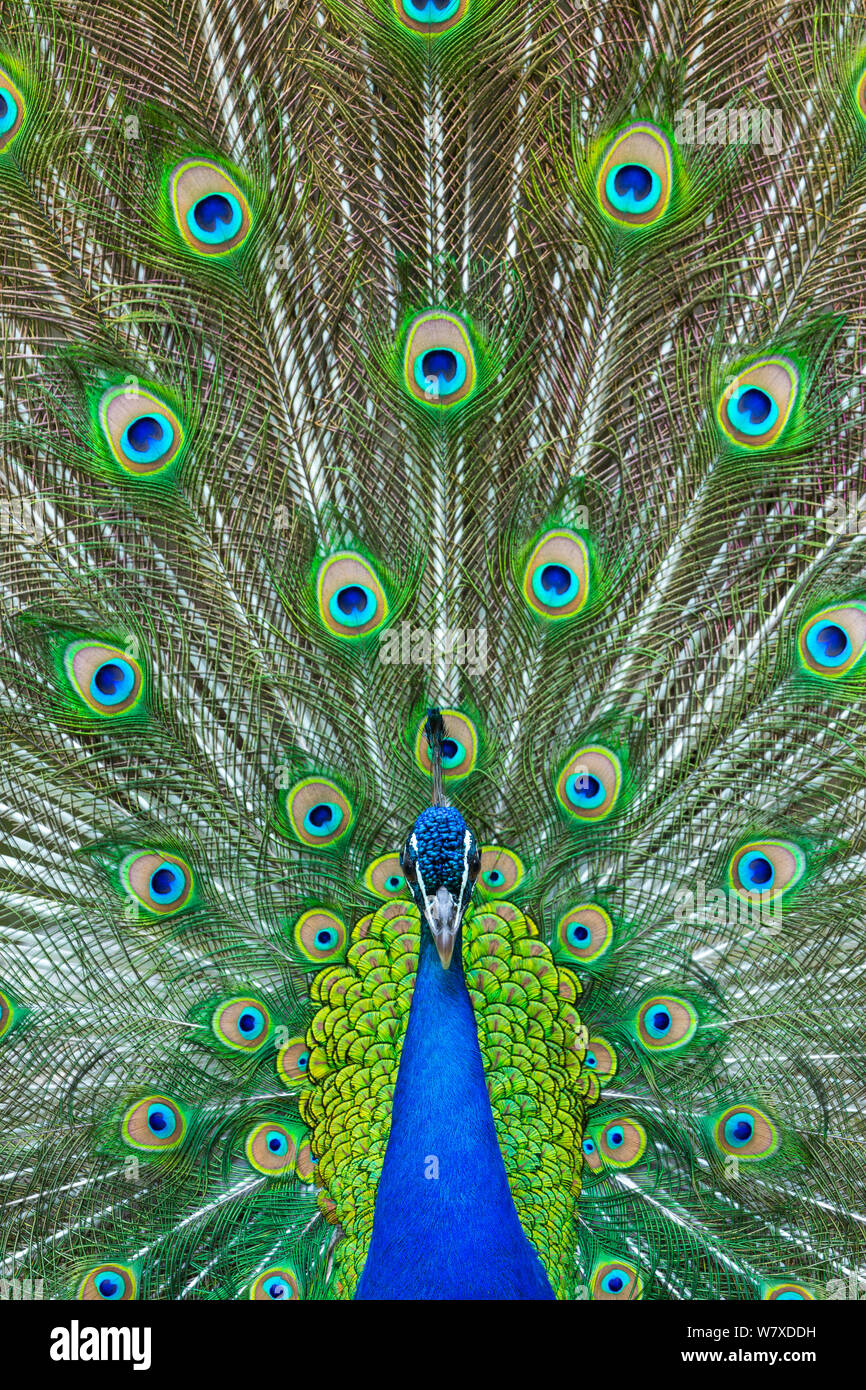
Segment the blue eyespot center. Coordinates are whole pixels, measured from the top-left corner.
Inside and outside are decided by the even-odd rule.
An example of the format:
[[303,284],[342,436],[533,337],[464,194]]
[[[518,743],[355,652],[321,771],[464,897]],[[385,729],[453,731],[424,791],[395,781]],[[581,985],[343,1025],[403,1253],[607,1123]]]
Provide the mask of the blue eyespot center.
[[655,1037],[662,1037],[671,1029],[671,1017],[667,1010],[659,1007],[646,1016],[646,1026],[651,1035]]
[[443,759],[454,759],[458,753],[459,745],[454,739],[444,739],[442,746]]
[[288,1150],[288,1141],[286,1136],[278,1131],[269,1131],[266,1137],[267,1150],[276,1156],[284,1156]]
[[386,880],[385,885],[386,889],[391,892],[395,892],[400,890],[404,883],[403,877],[392,873]]
[[537,567],[532,577],[532,589],[535,596],[544,606],[560,608],[569,605],[579,593],[579,578],[571,567],[560,563],[551,563]]
[[732,426],[745,435],[760,435],[766,433],[775,425],[779,415],[779,408],[770,394],[757,386],[745,384],[738,387],[729,398],[727,405],[727,413]]
[[120,1297],[123,1291],[123,1284],[115,1275],[105,1274],[96,1279],[96,1287],[101,1297],[107,1300],[115,1300]]
[[298,1055],[296,1062],[297,1069],[303,1070],[307,1069],[309,1062],[309,1051],[305,1051]]
[[573,944],[583,947],[590,941],[590,933],[587,927],[578,921],[570,925],[567,931],[568,938]]
[[238,1018],[237,1025],[239,1031],[247,1041],[253,1041],[260,1036],[265,1027],[265,1017],[261,1011],[252,1007],[247,1007]]
[[565,789],[567,798],[572,804],[581,809],[592,809],[601,805],[605,799],[605,789],[600,779],[587,772],[570,775],[566,780]]
[[377,613],[377,600],[372,590],[365,585],[354,584],[344,586],[337,590],[329,601],[329,611],[336,622],[343,626],[360,627],[370,621]]
[[344,818],[344,813],[341,807],[335,803],[324,802],[315,804],[307,812],[304,819],[304,828],[312,837],[323,837],[329,835],[338,829]]
[[738,1112],[728,1118],[724,1127],[724,1137],[729,1144],[734,1147],[740,1147],[747,1143],[752,1137],[754,1132],[754,1121],[748,1113]]
[[316,933],[315,942],[317,948],[324,950],[329,949],[336,945],[338,939],[338,935],[336,930],[332,928],[322,928]]
[[178,899],[186,886],[186,878],[180,867],[165,861],[152,874],[149,881],[149,891],[152,898],[162,904],[170,904]]
[[621,1127],[616,1126],[607,1131],[607,1141],[611,1146],[618,1147],[624,1142],[624,1133]]
[[173,438],[173,432],[167,427],[167,423],[152,415],[145,415],[136,418],[128,424],[121,437],[121,447],[125,455],[135,462],[147,462],[156,461],[168,451]]
[[617,1294],[629,1285],[629,1276],[625,1271],[617,1269],[607,1273],[602,1280],[602,1287],[605,1292]]
[[585,1065],[589,1068],[594,1070],[597,1066],[597,1059],[595,1053],[591,1052],[587,1052],[585,1056]]
[[187,224],[190,230],[197,239],[215,245],[229,241],[241,230],[243,215],[239,201],[234,195],[225,191],[206,195],[198,200],[187,212]]
[[609,202],[616,210],[629,214],[642,214],[652,211],[661,198],[661,182],[657,174],[645,165],[634,163],[628,163],[612,166],[605,179],[605,193]]
[[582,1143],[582,1148],[585,1154],[592,1154],[595,1150],[595,1142],[590,1138],[585,1138]]
[[129,696],[135,685],[135,673],[131,664],[117,657],[100,665],[93,674],[90,693],[96,702],[108,706],[121,703]]
[[803,1300],[803,1294],[793,1291],[786,1291],[777,1295],[777,1301],[790,1300]]
[[742,857],[739,864],[739,876],[744,887],[760,891],[767,891],[772,885],[775,878],[774,866],[766,856],[758,852],[752,851]]
[[490,886],[496,888],[502,886],[505,881],[505,877],[503,873],[496,869],[484,872],[483,877],[484,881]]
[[[467,366],[462,354],[449,348],[432,348],[418,355],[415,361],[413,373],[416,383],[425,394],[434,397],[438,395],[452,395],[464,386],[467,376]],[[438,22],[441,16],[437,16],[435,20],[426,22]]]
[[852,646],[848,633],[841,625],[828,621],[823,621],[813,625],[807,634],[806,641],[807,648],[817,663],[832,667],[842,665],[851,654]]
[[274,1277],[266,1282],[264,1288],[269,1298],[276,1300],[291,1298],[291,1290],[287,1281],[278,1277]]
[[18,106],[8,89],[0,89],[0,135],[5,134],[15,123],[18,117]]
[[147,1125],[156,1138],[167,1138],[176,1130],[177,1122],[175,1115],[169,1107],[161,1103],[154,1103],[149,1106],[147,1114]]

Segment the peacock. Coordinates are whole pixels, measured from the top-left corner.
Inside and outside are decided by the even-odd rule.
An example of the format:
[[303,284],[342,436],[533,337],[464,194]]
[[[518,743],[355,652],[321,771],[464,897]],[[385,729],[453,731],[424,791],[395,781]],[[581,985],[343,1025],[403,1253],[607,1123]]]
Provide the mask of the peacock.
[[642,0],[0,0],[0,317],[3,325],[0,690],[0,1062],[4,1282],[32,1281],[55,1300],[815,1300],[861,1293],[866,1175],[863,894],[866,883],[866,567],[861,501],[866,164],[866,21],[855,0],[695,4]]

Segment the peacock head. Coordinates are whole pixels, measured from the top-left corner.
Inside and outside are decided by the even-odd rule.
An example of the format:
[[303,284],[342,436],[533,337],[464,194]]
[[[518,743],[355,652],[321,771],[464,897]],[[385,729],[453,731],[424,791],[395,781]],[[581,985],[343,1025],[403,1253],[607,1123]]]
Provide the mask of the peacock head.
[[449,969],[457,936],[480,869],[480,854],[473,834],[460,812],[451,806],[433,805],[418,817],[400,857],[403,871],[416,903],[431,932],[443,969]]

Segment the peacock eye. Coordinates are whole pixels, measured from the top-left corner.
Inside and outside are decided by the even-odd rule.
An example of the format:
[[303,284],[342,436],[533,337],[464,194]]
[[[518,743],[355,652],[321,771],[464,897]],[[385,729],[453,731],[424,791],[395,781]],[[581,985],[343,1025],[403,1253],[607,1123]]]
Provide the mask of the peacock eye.
[[126,857],[120,865],[120,875],[123,886],[141,905],[151,912],[162,915],[174,914],[187,904],[193,891],[194,883],[191,868],[181,858],[152,851],[140,851]]
[[[442,767],[444,777],[452,781],[467,776],[476,766],[478,746],[478,734],[474,723],[468,716],[456,709],[442,709],[442,714],[445,731],[442,752]],[[431,774],[432,770],[425,732],[426,718],[418,724],[415,735],[415,757],[418,765],[427,775]]]
[[136,1299],[136,1277],[132,1268],[118,1264],[102,1264],[89,1271],[79,1287],[77,1297],[82,1300],[126,1301]]
[[163,471],[177,456],[184,443],[184,432],[176,415],[153,394],[140,388],[133,392],[126,386],[118,386],[105,392],[99,403],[99,421],[114,458],[126,472],[146,476]]
[[384,592],[371,565],[359,555],[351,552],[340,552],[325,560],[320,567],[317,578],[317,600],[320,617],[326,628],[335,636],[353,639],[367,635],[382,625],[388,614],[388,607]]
[[589,1046],[584,1058],[584,1066],[595,1072],[600,1079],[609,1080],[615,1075],[617,1067],[616,1053],[610,1043],[604,1038],[600,1036],[594,1036],[589,1038]]
[[627,1168],[638,1162],[645,1152],[647,1139],[645,1129],[635,1121],[623,1118],[612,1121],[605,1125],[599,1136],[599,1150],[606,1164],[615,1168]]
[[314,909],[306,912],[296,921],[294,928],[294,940],[298,949],[307,960],[317,964],[332,962],[340,958],[346,946],[347,933],[345,924],[334,914],[323,909]]
[[831,679],[837,679],[847,674],[861,659],[866,648],[866,604],[853,602],[826,608],[814,615],[799,629],[798,644],[800,658],[806,668],[815,674]]
[[473,350],[466,327],[456,316],[433,311],[419,315],[409,327],[404,358],[404,381],[409,392],[417,400],[435,407],[446,407],[465,399],[472,393],[476,380],[476,370]]
[[647,1051],[673,1051],[684,1047],[694,1036],[698,1026],[698,1016],[692,1005],[682,998],[674,996],[655,996],[643,1004],[637,1013],[636,1032],[638,1040]]
[[298,1153],[298,1136],[288,1127],[271,1120],[258,1125],[248,1134],[245,1146],[246,1157],[252,1167],[263,1173],[273,1176],[283,1176],[293,1171]]
[[478,883],[486,896],[498,897],[517,889],[524,877],[524,867],[518,856],[512,851],[503,847],[481,846]]
[[717,421],[727,438],[742,447],[751,449],[766,448],[778,439],[789,419],[797,393],[799,374],[794,364],[787,359],[779,357],[762,359],[737,375],[720,398]]
[[143,691],[143,679],[141,667],[132,657],[115,647],[83,641],[71,643],[65,650],[63,660],[66,673],[74,689],[88,709],[103,716],[111,717],[128,713],[138,704]]
[[562,530],[548,533],[537,542],[529,558],[524,575],[522,591],[526,604],[541,616],[557,620],[573,616],[585,606],[589,591],[589,562],[585,544],[576,533]]
[[210,256],[221,255],[240,246],[249,234],[251,223],[249,206],[239,187],[215,162],[193,158],[180,164],[172,172],[170,180],[170,195],[177,228],[186,245],[199,254]]
[[0,152],[6,150],[19,133],[24,120],[25,104],[20,92],[7,73],[0,67]]
[[381,898],[390,899],[398,896],[404,892],[406,884],[404,873],[398,854],[388,854],[375,859],[365,870],[363,881],[368,891]]
[[814,1301],[815,1295],[805,1286],[794,1283],[782,1283],[784,1284],[766,1286],[762,1299],[769,1300],[797,1300]]
[[167,1096],[157,1095],[147,1097],[138,1102],[127,1111],[123,1118],[121,1129],[123,1140],[132,1147],[144,1150],[159,1150],[175,1148],[182,1142],[186,1129],[186,1120],[179,1106]]
[[739,898],[763,901],[776,898],[798,883],[805,872],[806,860],[803,852],[796,843],[769,840],[750,843],[738,850],[731,860],[728,882]]
[[294,1271],[286,1267],[268,1269],[258,1277],[252,1286],[250,1296],[251,1300],[296,1301],[300,1299],[299,1284],[298,1278]]
[[223,1002],[216,1009],[212,1018],[212,1028],[217,1039],[232,1049],[246,1051],[259,1050],[267,1040],[270,1030],[271,1021],[267,1008],[260,1001],[246,997],[239,997]]
[[582,904],[569,910],[560,920],[556,929],[556,940],[561,958],[586,963],[596,960],[606,952],[613,938],[613,923],[607,912],[597,904]]
[[291,1039],[278,1051],[276,1064],[278,1076],[287,1087],[294,1089],[305,1086],[309,1079],[309,1050],[303,1037],[299,1036]]
[[429,36],[451,29],[463,18],[468,8],[469,0],[393,0],[395,10],[398,20],[406,27],[418,33]]
[[666,137],[655,127],[646,123],[629,126],[617,135],[604,157],[597,180],[597,192],[602,210],[610,219],[623,226],[645,226],[658,220],[666,211],[670,201],[672,184],[672,166],[671,147]]
[[778,1148],[778,1135],[774,1124],[764,1112],[749,1104],[729,1107],[718,1116],[713,1125],[713,1138],[718,1148],[723,1152],[751,1160],[763,1159],[771,1155]]
[[338,842],[350,829],[353,817],[350,804],[341,790],[332,782],[323,778],[308,778],[294,785],[285,795],[285,807],[292,830],[301,842],[313,848],[323,848]]
[[640,1299],[642,1295],[642,1283],[636,1267],[625,1261],[608,1261],[600,1262],[594,1269],[590,1281],[593,1300],[625,1300]]
[[586,746],[575,753],[560,774],[557,783],[557,795],[561,805],[571,815],[582,820],[596,820],[604,818],[614,809],[621,788],[622,774],[620,760],[609,750],[599,746]]

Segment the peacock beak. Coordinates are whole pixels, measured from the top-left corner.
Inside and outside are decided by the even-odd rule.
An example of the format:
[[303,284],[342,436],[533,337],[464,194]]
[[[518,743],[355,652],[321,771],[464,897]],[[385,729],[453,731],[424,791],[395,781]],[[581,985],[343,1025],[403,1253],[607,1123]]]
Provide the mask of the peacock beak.
[[442,967],[447,970],[450,966],[459,923],[456,903],[451,893],[445,887],[439,887],[434,897],[428,897],[425,902],[425,915],[436,945]]

